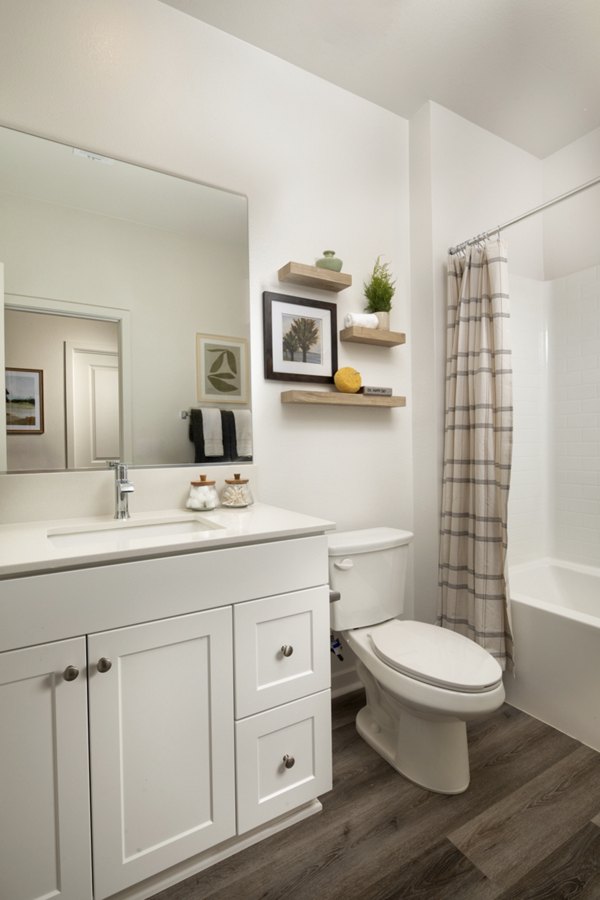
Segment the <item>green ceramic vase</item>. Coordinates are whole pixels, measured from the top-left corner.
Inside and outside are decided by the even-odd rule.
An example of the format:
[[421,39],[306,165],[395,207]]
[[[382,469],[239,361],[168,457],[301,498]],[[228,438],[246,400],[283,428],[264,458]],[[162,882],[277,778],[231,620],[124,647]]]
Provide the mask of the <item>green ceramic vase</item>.
[[335,251],[331,250],[324,250],[322,258],[316,261],[316,266],[320,268],[326,269],[337,272],[340,272],[342,268],[342,261],[335,256]]

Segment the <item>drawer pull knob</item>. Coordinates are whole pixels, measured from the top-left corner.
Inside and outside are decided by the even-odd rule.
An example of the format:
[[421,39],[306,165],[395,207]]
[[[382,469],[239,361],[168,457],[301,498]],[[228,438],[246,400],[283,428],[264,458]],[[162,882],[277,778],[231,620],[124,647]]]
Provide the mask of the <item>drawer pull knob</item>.
[[294,757],[287,754],[283,756],[283,762],[286,769],[291,769],[295,764],[295,759]]
[[101,657],[98,661],[97,666],[97,670],[101,673],[105,673],[109,671],[112,667],[112,661],[105,657]]
[[75,680],[79,676],[80,670],[76,666],[70,665],[63,671],[63,677],[65,681],[70,682]]
[[282,653],[284,657],[289,658],[293,653],[293,646],[291,645],[283,645],[281,648],[281,653]]

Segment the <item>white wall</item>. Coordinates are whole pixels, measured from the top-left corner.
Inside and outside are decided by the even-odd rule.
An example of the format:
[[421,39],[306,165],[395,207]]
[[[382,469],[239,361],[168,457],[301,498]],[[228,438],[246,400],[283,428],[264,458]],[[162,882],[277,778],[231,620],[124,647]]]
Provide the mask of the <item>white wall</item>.
[[[548,311],[550,415],[549,419],[551,458],[548,489],[551,530],[548,549],[550,555],[590,565],[600,566],[600,245],[600,188],[599,184],[543,212],[544,270],[551,291]],[[543,160],[545,199],[557,196],[600,175],[600,132],[598,128]]]
[[[550,446],[552,454],[548,493],[552,530],[549,543],[550,556],[594,566],[600,566],[600,264],[588,269],[557,279],[550,283],[551,303],[549,311],[550,399]],[[596,260],[600,254],[596,248]]]
[[600,566],[600,266],[596,266],[549,281],[513,277],[511,289],[511,318],[513,341],[515,436],[509,510],[509,560],[513,564],[548,556],[594,566]]
[[[597,265],[599,260],[598,237],[600,233],[600,183],[593,187],[543,212],[544,244],[544,274],[547,279],[555,279]],[[551,199],[600,176],[600,127],[543,160],[544,199]]]
[[[408,223],[408,122],[340,89],[153,0],[55,0],[41,6],[37,0],[4,0],[0,48],[0,121],[5,124],[248,194],[250,227],[250,281],[255,449],[261,472],[261,499],[336,520],[342,528],[379,524],[412,527],[411,419],[409,410],[358,410],[282,407],[279,394],[284,385],[263,379],[261,294],[268,289],[337,301],[339,314],[362,309],[361,285],[378,254],[384,254],[399,282],[391,327],[409,331],[409,346],[388,351],[341,343],[339,365],[354,365],[368,382],[390,385],[411,400]],[[325,247],[333,247],[354,277],[354,287],[336,297],[301,289],[281,289],[275,271],[290,259],[312,263]]]
[[551,527],[549,515],[549,487],[551,452],[549,414],[548,327],[548,311],[551,293],[550,285],[540,280],[511,274],[511,328],[513,380],[514,428],[513,454],[509,500],[509,560],[512,565],[547,556]]
[[[415,551],[415,610],[418,617],[427,621],[434,621],[437,601],[437,573],[442,451],[445,352],[446,262],[448,247],[507,220],[542,201],[542,167],[538,159],[435,103],[428,102],[411,121],[411,148],[415,150],[411,164],[411,210],[431,222],[431,237],[417,234],[417,223],[413,223],[412,263],[413,267],[412,317],[414,324],[413,359],[413,383],[418,410],[414,410],[415,434],[419,439],[414,458],[415,505],[421,543]],[[521,223],[502,236],[508,248],[510,274],[534,278],[542,277],[542,226],[540,218]]]

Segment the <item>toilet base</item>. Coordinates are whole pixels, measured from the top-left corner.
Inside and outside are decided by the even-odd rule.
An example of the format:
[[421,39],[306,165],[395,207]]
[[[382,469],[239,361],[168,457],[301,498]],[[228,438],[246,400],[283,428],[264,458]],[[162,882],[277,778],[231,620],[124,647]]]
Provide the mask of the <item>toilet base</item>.
[[359,677],[365,686],[368,704],[360,710],[356,718],[356,727],[360,736],[394,768],[401,774],[418,785],[431,791],[444,794],[457,794],[466,791],[470,780],[466,723],[453,717],[437,716],[424,716],[404,705],[380,686],[363,664],[357,665]]

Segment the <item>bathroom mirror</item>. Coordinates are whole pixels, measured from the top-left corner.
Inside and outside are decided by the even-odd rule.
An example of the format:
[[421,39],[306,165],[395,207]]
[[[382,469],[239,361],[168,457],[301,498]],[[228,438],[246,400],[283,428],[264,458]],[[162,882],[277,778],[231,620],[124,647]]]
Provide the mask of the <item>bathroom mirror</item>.
[[[42,471],[105,467],[107,459],[118,457],[136,466],[194,465],[194,446],[189,437],[190,409],[205,406],[234,410],[250,408],[247,349],[249,338],[247,199],[240,195],[5,128],[0,128],[0,262],[4,271],[3,340],[7,429],[1,429],[0,457],[7,472]],[[198,384],[197,347],[214,336],[218,346],[242,348],[244,390],[232,400],[225,392],[206,402],[206,385]],[[31,427],[30,402],[42,407],[43,429]],[[33,399],[26,395],[33,378],[38,378],[42,392]]]

